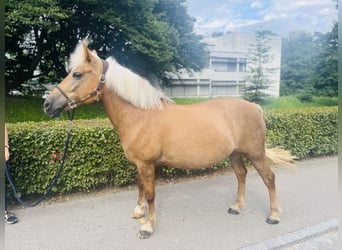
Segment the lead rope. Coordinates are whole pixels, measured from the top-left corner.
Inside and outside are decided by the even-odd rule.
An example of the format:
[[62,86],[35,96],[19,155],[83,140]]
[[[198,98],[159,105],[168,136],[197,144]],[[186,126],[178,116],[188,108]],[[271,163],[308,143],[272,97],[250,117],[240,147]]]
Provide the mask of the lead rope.
[[18,202],[25,206],[33,207],[35,206],[45,199],[51,191],[52,189],[55,185],[63,170],[66,157],[69,145],[71,133],[71,128],[72,122],[74,115],[74,110],[72,110],[67,112],[69,120],[67,126],[67,136],[65,142],[65,146],[63,156],[61,162],[61,164],[57,173],[50,184],[50,185],[43,195],[38,198],[35,202],[31,203],[26,202],[22,200],[20,198],[14,185],[8,169],[9,168],[7,162],[5,164],[5,171],[8,181],[10,184],[14,193],[14,195]]

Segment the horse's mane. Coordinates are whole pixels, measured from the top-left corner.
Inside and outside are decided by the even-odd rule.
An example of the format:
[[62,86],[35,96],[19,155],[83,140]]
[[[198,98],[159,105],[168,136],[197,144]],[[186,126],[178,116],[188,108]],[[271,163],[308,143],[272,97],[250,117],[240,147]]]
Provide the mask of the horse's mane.
[[110,64],[108,70],[106,74],[106,86],[111,89],[115,91],[120,97],[138,107],[145,109],[158,108],[162,109],[162,102],[169,103],[173,103],[173,101],[161,91],[151,85],[149,81],[128,69],[119,64],[114,58],[110,57],[105,60]]

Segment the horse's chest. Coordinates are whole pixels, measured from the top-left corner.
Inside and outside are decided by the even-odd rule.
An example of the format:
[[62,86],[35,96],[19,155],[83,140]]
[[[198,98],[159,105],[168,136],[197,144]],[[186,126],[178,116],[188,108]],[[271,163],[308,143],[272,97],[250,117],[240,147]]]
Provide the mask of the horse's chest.
[[122,146],[127,159],[133,162],[140,161],[157,161],[161,155],[161,151],[160,140],[154,130],[154,133],[150,131],[145,130],[135,134],[135,135],[132,134],[130,138],[126,138],[126,139],[122,141]]

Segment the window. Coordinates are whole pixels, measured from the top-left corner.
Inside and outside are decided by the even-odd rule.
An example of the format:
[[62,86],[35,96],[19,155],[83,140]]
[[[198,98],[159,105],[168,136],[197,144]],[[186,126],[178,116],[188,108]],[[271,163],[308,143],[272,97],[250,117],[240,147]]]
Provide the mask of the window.
[[238,95],[238,91],[237,86],[222,86],[218,85],[216,86],[212,86],[212,95],[215,96],[224,96],[228,95],[230,96],[234,96]]
[[239,68],[239,70],[237,71],[242,72],[246,72],[246,62],[247,60],[243,58],[240,58],[238,63],[239,65],[238,64]]
[[236,72],[237,70],[237,59],[235,58],[212,58],[211,68],[212,67],[215,71],[230,72]]
[[213,60],[212,64],[212,68],[216,71],[227,71],[226,68],[226,63],[222,62],[214,62]]

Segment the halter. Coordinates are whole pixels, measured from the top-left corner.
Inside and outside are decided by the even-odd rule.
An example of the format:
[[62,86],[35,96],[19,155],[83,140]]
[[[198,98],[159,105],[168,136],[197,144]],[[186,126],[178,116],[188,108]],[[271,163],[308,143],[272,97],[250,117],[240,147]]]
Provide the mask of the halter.
[[105,82],[105,77],[106,71],[107,71],[109,66],[107,61],[101,59],[103,67],[103,70],[99,80],[98,85],[94,91],[85,96],[81,98],[75,99],[69,98],[62,89],[58,86],[56,86],[56,87],[67,100],[67,103],[70,109],[74,109],[77,108],[77,105],[82,102],[90,98],[95,96],[95,101],[100,101],[99,96],[101,92],[101,90]]

